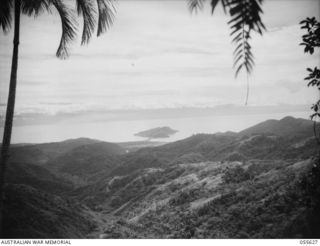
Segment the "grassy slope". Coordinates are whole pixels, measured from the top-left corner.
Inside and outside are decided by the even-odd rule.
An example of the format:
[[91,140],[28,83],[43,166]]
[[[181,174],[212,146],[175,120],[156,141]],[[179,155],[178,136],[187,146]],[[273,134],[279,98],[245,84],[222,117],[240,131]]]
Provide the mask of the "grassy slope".
[[214,163],[210,162],[178,165],[174,168],[145,170],[138,176],[131,180],[127,178],[128,183],[124,181],[117,184],[110,183],[108,195],[110,203],[105,203],[106,207],[112,207],[113,223],[106,223],[104,237],[139,238],[143,237],[160,238],[265,238],[320,237],[318,230],[319,220],[315,220],[314,204],[308,204],[310,197],[314,199],[314,193],[308,194],[301,184],[312,167],[313,163],[309,160],[300,162],[274,162],[264,163],[260,162],[241,164],[236,162]]

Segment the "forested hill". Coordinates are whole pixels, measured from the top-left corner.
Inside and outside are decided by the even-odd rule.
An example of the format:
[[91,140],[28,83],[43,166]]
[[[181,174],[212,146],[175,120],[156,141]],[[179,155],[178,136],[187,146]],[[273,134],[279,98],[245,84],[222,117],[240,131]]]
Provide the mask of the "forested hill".
[[[289,138],[298,137],[302,138],[311,137],[314,135],[313,126],[314,122],[310,120],[302,119],[297,119],[293,117],[289,116],[279,120],[268,120],[249,128],[238,133],[241,135],[266,134],[270,134],[278,136],[287,137]],[[318,126],[319,128],[319,123]]]
[[147,147],[148,141],[118,144],[83,138],[54,143],[13,146],[11,160],[8,170],[5,201],[6,207],[6,237],[27,238],[99,238],[302,238],[319,237],[319,195],[320,163],[316,157],[320,152],[313,135],[313,122],[306,120],[287,117],[281,120],[268,120],[237,133],[197,134],[185,139],[167,144],[150,142],[153,146]]

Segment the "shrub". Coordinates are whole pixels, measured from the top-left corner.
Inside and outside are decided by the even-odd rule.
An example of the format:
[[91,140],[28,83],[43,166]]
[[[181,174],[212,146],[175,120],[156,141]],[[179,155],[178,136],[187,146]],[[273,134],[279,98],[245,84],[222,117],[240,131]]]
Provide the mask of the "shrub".
[[181,205],[188,202],[195,200],[197,195],[197,189],[193,189],[189,190],[181,191],[177,196],[170,199],[169,204],[175,206]]
[[239,165],[232,168],[227,168],[222,178],[225,183],[239,183],[248,180],[250,177],[249,173],[243,168]]

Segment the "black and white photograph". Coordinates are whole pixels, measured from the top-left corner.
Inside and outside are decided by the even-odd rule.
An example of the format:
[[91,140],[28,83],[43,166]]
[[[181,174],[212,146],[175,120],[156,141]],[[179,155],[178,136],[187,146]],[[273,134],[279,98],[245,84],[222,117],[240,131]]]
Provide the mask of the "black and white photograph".
[[53,239],[39,244],[69,244],[71,239],[89,239],[91,243],[102,241],[108,243],[109,239],[261,239],[295,239],[295,245],[316,245],[320,236],[320,0],[0,0],[0,238],[18,241],[1,241],[1,244],[25,244],[20,239]]

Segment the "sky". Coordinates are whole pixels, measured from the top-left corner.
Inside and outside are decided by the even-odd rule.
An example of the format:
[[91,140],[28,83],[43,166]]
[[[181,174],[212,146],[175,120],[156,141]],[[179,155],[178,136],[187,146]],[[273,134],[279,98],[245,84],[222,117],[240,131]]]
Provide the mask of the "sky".
[[[47,118],[46,125],[50,120],[77,114],[85,115],[94,112],[134,111],[163,109],[208,108],[220,107],[224,105],[243,106],[246,98],[246,77],[243,72],[236,80],[234,75],[232,51],[235,47],[231,43],[230,30],[227,24],[229,17],[224,14],[220,5],[212,16],[208,0],[203,11],[191,15],[186,1],[180,0],[161,1],[119,0],[116,4],[117,13],[114,24],[109,31],[99,38],[94,37],[87,46],[80,46],[80,40],[75,41],[71,46],[69,60],[59,60],[54,56],[58,46],[61,32],[59,19],[56,13],[49,15],[45,14],[35,19],[23,16],[21,20],[21,36],[19,60],[16,112],[16,119],[31,116],[35,118],[27,124],[40,124],[36,120]],[[266,0],[263,6],[264,13],[263,20],[268,30],[263,36],[255,35],[251,41],[256,64],[253,73],[250,77],[250,93],[247,107],[259,110],[264,107],[285,108],[291,107],[291,111],[309,111],[310,106],[319,96],[317,90],[307,87],[303,79],[306,75],[305,69],[319,64],[318,53],[312,56],[303,53],[303,47],[299,45],[302,33],[298,23],[307,16],[319,16],[319,0]],[[12,32],[5,35],[0,32],[0,113],[3,117],[8,87],[12,49]]]

